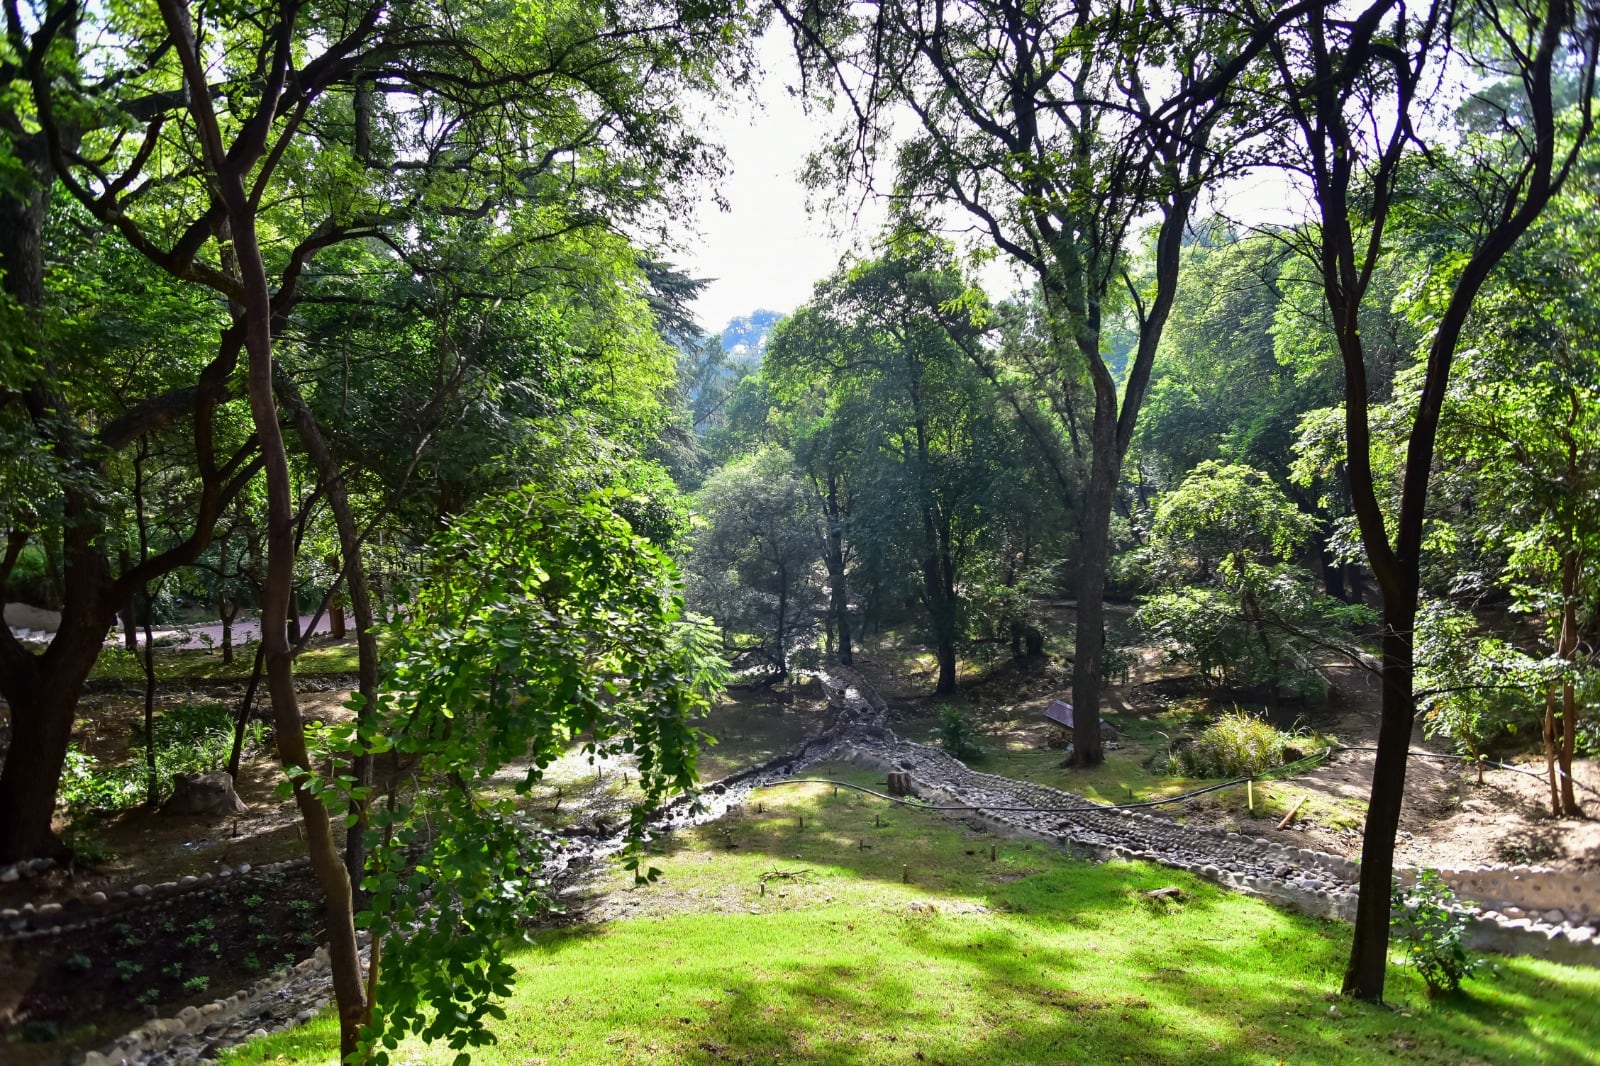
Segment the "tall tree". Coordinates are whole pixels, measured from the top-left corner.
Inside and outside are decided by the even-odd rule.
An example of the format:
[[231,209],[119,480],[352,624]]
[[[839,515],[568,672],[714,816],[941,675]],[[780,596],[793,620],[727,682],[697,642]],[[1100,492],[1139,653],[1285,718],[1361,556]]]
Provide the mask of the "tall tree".
[[[219,433],[219,406],[239,394],[235,372],[242,352],[278,341],[306,291],[317,258],[338,245],[377,240],[403,251],[383,265],[402,274],[435,234],[430,220],[519,220],[511,240],[530,244],[647,215],[675,184],[707,170],[712,156],[676,119],[682,85],[710,86],[712,58],[738,47],[737,9],[618,10],[602,32],[589,11],[557,4],[525,23],[493,6],[443,13],[425,4],[387,6],[293,3],[195,21],[180,5],[91,10],[69,0],[7,5],[6,145],[26,181],[0,189],[10,225],[0,250],[8,291],[37,325],[36,368],[5,399],[27,415],[60,469],[64,605],[62,629],[43,655],[34,655],[0,632],[0,681],[33,760],[10,760],[0,774],[0,855],[14,857],[56,848],[48,822],[76,696],[114,613],[148,577],[199,557],[227,500],[269,458],[271,430],[236,441]],[[43,332],[42,259],[47,203],[63,191],[120,245],[181,284],[208,293],[215,354],[159,393],[91,418],[61,386],[76,370]],[[100,456],[161,425],[187,420],[193,428],[196,501],[191,536],[124,573],[100,552],[92,490]],[[254,272],[251,229],[269,235],[260,260],[268,281],[244,284]],[[98,442],[80,426],[99,424]],[[248,336],[264,322],[269,336]]]
[[[910,113],[912,131],[893,151],[896,166],[891,198],[906,215],[951,208],[969,213],[986,239],[1035,278],[1042,292],[1055,378],[1086,378],[1092,398],[1077,557],[1077,621],[1073,691],[1080,728],[1077,758],[1087,765],[1103,760],[1099,723],[1104,593],[1114,497],[1178,279],[1180,245],[1201,187],[1229,158],[1216,136],[1224,109],[1234,106],[1233,83],[1277,26],[1240,33],[1237,20],[1202,5],[1178,5],[1164,12],[1142,1],[1034,3],[1030,0],[904,0],[858,5],[779,0],[808,72],[825,72],[846,96],[854,123],[831,150],[831,174],[836,180],[872,182],[872,162],[906,124],[896,117]],[[1137,345],[1120,382],[1104,351],[1108,322],[1121,306],[1136,327]],[[1135,284],[1126,267],[1134,231],[1155,216],[1155,264],[1148,284]]]
[[708,479],[695,498],[695,507],[705,523],[693,535],[690,567],[692,602],[715,618],[736,641],[741,636],[757,637],[755,646],[736,646],[735,663],[754,652],[768,661],[773,678],[784,679],[789,674],[789,649],[805,631],[814,609],[811,575],[822,543],[811,493],[794,468],[792,457],[781,449],[766,448],[745,459],[728,465]]
[[851,266],[819,284],[812,299],[776,332],[763,375],[783,395],[807,384],[819,384],[830,395],[833,442],[844,447],[828,461],[850,466],[855,498],[852,516],[856,542],[873,541],[871,556],[887,571],[879,576],[894,583],[907,573],[915,575],[915,594],[926,610],[937,661],[936,692],[947,693],[956,689],[957,645],[963,633],[968,566],[974,560],[998,477],[1015,448],[997,432],[991,404],[980,392],[978,375],[963,354],[963,346],[975,344],[979,330],[964,299],[969,294],[944,245],[926,238],[903,234],[883,257]]
[[[1364,838],[1356,931],[1342,989],[1358,999],[1382,1000],[1387,959],[1393,856],[1416,706],[1413,673],[1424,525],[1437,435],[1456,351],[1470,312],[1488,277],[1565,184],[1593,125],[1595,56],[1600,42],[1600,9],[1564,0],[1528,5],[1439,0],[1415,8],[1397,0],[1376,0],[1356,8],[1323,2],[1296,16],[1270,41],[1276,95],[1292,138],[1279,139],[1285,166],[1306,182],[1314,223],[1303,230],[1306,253],[1316,268],[1344,371],[1348,485],[1366,556],[1383,593],[1381,726]],[[1360,317],[1389,241],[1392,219],[1417,177],[1414,167],[1430,173],[1460,201],[1480,206],[1459,253],[1438,264],[1439,311],[1425,344],[1425,365],[1403,460],[1398,508],[1391,517],[1384,512],[1373,473],[1371,379]],[[1463,157],[1441,152],[1423,116],[1429,101],[1451,98],[1463,72],[1476,79],[1509,78],[1515,87],[1510,105],[1497,108],[1496,135],[1476,140]],[[1559,77],[1565,70],[1582,85],[1574,114],[1557,111]],[[1278,10],[1250,3],[1242,12],[1259,27],[1281,17]]]

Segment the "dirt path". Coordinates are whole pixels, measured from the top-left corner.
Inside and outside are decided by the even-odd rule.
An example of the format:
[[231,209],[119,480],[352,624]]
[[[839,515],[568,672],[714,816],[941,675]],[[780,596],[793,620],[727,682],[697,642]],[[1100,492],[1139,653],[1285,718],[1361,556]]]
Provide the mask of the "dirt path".
[[[1448,746],[1426,739],[1418,726],[1406,772],[1406,793],[1395,857],[1400,864],[1453,868],[1505,864],[1545,865],[1561,869],[1600,870],[1600,820],[1551,817],[1542,760],[1521,759],[1515,769],[1485,769],[1481,785],[1475,768],[1451,757]],[[1349,811],[1351,819],[1299,818],[1288,830],[1265,832],[1270,839],[1297,839],[1302,845],[1358,859],[1362,840],[1359,819],[1370,793],[1375,756],[1372,750],[1341,750],[1324,765],[1295,777],[1286,787],[1317,798],[1320,811]],[[1330,707],[1317,718],[1316,727],[1352,749],[1371,749],[1376,743],[1380,713],[1376,678],[1351,666],[1330,669],[1336,688]],[[1574,773],[1585,808],[1600,813],[1600,764],[1589,758],[1575,761]],[[1189,820],[1212,825],[1224,824],[1237,815],[1216,803],[1202,808]]]

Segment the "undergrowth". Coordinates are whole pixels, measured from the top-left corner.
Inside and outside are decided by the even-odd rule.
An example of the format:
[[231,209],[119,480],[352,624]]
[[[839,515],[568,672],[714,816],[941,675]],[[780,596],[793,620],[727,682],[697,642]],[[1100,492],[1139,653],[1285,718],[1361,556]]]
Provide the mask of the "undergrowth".
[[1276,729],[1265,720],[1236,709],[1204,728],[1190,743],[1174,749],[1171,756],[1172,771],[1196,777],[1225,777],[1232,778],[1253,776],[1282,765],[1286,748],[1293,739],[1290,735]]
[[[204,774],[225,768],[231,751],[234,725],[232,707],[217,701],[184,702],[158,712],[153,720],[158,797],[170,795],[175,777],[182,774]],[[148,791],[145,740],[142,730],[129,749],[127,762],[106,767],[74,743],[68,750],[59,793],[59,803],[73,816],[127,809],[144,803]],[[253,721],[246,726],[245,750],[261,747],[266,727]]]

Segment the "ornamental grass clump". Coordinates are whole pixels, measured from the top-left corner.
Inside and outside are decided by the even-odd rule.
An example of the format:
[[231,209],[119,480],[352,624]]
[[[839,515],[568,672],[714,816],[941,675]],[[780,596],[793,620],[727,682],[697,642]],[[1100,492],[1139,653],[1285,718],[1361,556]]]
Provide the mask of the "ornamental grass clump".
[[1205,728],[1192,743],[1176,752],[1174,758],[1183,774],[1200,777],[1251,777],[1283,764],[1285,747],[1291,739],[1289,735],[1275,729],[1267,721],[1237,710],[1226,714]]

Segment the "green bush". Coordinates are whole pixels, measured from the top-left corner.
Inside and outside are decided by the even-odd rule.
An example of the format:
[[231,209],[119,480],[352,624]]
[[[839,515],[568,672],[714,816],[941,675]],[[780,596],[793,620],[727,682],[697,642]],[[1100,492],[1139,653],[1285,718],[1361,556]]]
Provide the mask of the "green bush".
[[51,602],[50,590],[51,584],[47,574],[47,559],[41,548],[34,544],[24,546],[15,563],[8,584],[8,592],[11,597],[20,601],[46,607],[55,607],[60,605]]
[[1427,986],[1429,996],[1457,992],[1461,983],[1484,965],[1484,960],[1469,954],[1463,943],[1468,917],[1454,907],[1454,893],[1436,870],[1422,869],[1416,884],[1407,890],[1396,883],[1393,890],[1392,929],[1405,950],[1407,963],[1417,969]]
[[1292,738],[1261,719],[1236,709],[1204,728],[1193,742],[1174,753],[1177,769],[1189,776],[1208,777],[1242,777],[1255,775],[1283,764],[1285,748]]
[[[225,767],[232,748],[233,709],[218,701],[183,703],[158,713],[154,720],[157,788],[160,795],[170,794],[176,775],[209,773]],[[71,813],[80,814],[128,809],[145,801],[146,772],[142,734],[131,748],[129,760],[120,766],[101,767],[95,758],[74,745],[68,750],[58,801]],[[246,729],[245,750],[262,746],[265,731],[262,723],[252,722]]]
[[942,708],[940,725],[932,731],[945,750],[955,757],[964,761],[980,760],[985,754],[983,747],[977,742],[978,733],[966,714],[957,705],[947,704]]

